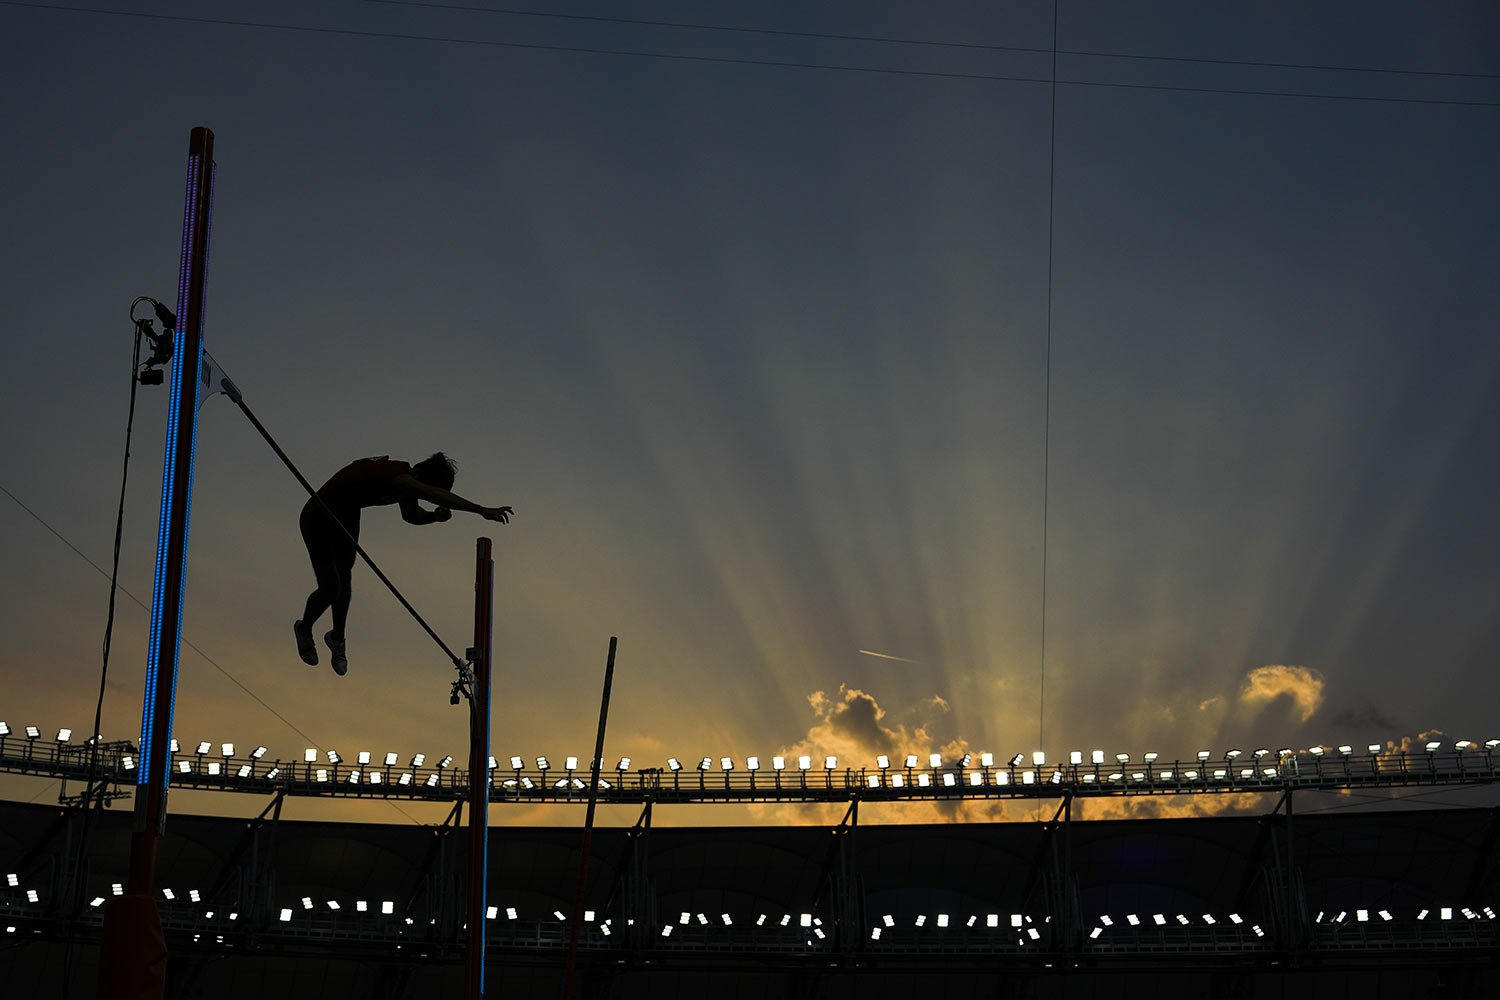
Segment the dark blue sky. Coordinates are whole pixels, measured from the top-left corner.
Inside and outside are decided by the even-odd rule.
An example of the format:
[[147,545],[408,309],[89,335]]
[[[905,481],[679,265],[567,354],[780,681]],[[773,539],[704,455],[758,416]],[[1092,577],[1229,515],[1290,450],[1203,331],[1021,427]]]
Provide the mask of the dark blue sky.
[[[218,189],[206,344],[311,479],[362,455],[455,455],[460,494],[518,510],[498,541],[498,753],[587,754],[607,636],[622,639],[610,748],[643,762],[809,748],[862,764],[883,750],[1192,752],[1204,748],[1495,736],[1500,411],[1500,209],[1493,178],[1500,146],[1500,13],[1492,4],[1060,4],[1054,122],[1051,3],[569,4],[526,10],[763,29],[733,32],[364,2],[200,5],[136,0],[106,6],[138,17],[0,4],[7,155],[0,159],[7,237],[0,251],[12,331],[2,485],[102,566],[109,557],[124,429],[132,297],[174,298],[187,132],[205,124],[217,133]],[[288,629],[311,582],[294,524],[301,491],[230,405],[216,398],[203,409],[186,634],[281,719],[192,651],[185,654],[177,727],[184,739],[442,753],[457,750],[443,658],[366,573],[357,576],[347,679],[296,661]],[[93,706],[107,587],[97,573],[9,498],[0,498],[8,570],[0,579],[5,719],[86,728]],[[468,637],[475,519],[413,529],[388,511],[366,517],[368,548],[452,645]],[[121,580],[148,598],[166,396],[146,391],[138,413]],[[118,621],[105,731],[128,738],[138,726],[146,615],[127,603]]]

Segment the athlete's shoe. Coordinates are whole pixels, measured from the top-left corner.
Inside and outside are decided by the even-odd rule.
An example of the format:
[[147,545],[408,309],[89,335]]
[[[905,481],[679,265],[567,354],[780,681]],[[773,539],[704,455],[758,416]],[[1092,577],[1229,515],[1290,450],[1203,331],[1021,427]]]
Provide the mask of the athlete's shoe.
[[293,626],[299,656],[306,664],[315,665],[319,662],[318,654],[311,628],[301,620],[296,620]]
[[331,665],[335,673],[343,677],[347,672],[347,661],[345,651],[345,640],[341,638],[336,638],[335,633],[331,631],[325,634],[325,642],[329,648],[331,656]]

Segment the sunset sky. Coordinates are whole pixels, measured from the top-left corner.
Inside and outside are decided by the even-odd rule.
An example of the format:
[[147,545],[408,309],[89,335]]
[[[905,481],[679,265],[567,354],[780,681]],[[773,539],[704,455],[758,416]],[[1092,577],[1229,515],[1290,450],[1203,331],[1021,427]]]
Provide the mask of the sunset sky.
[[[88,729],[98,686],[109,582],[80,554],[109,569],[127,418],[132,298],[175,300],[188,132],[214,129],[218,177],[206,343],[270,431],[315,483],[357,456],[456,457],[458,494],[517,510],[508,527],[457,514],[448,524],[412,528],[391,507],[365,514],[365,547],[454,648],[471,641],[474,537],[496,540],[496,755],[589,756],[608,637],[620,642],[607,752],[658,767],[667,757],[814,751],[860,767],[882,752],[1159,751],[1166,759],[1213,748],[1499,737],[1500,597],[1500,9],[1491,3],[1060,2],[1054,92],[1051,2],[572,3],[488,11],[470,4],[103,1],[96,7],[0,2],[0,81],[6,94],[0,263],[9,328],[0,473],[0,720]],[[182,663],[176,735],[272,747],[463,754],[465,716],[447,703],[450,665],[365,568],[356,568],[347,678],[299,662],[289,629],[313,583],[295,521],[305,495],[235,408],[219,396],[202,408],[185,629]],[[120,574],[122,587],[150,602],[167,392],[144,387],[137,407]],[[111,740],[138,736],[148,615],[121,597],[102,730]],[[395,809],[297,806],[298,813],[406,822]],[[515,810],[495,821],[577,822],[580,813]],[[256,812],[262,803],[184,799],[172,807]],[[55,799],[37,780],[6,779],[0,794]],[[760,809],[727,819],[793,821],[813,813]]]

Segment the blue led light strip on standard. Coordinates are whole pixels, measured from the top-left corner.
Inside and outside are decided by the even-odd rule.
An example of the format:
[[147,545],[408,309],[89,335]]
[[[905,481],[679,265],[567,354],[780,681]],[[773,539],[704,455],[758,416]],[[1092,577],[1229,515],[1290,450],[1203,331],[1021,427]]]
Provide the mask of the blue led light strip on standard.
[[[187,540],[191,517],[191,498],[196,455],[197,415],[195,406],[185,444],[177,439],[182,407],[183,366],[191,363],[195,381],[201,372],[203,347],[200,337],[195,358],[186,358],[186,333],[180,328],[173,333],[173,364],[165,449],[163,483],[151,617],[139,763],[136,772],[138,787],[149,783],[153,768],[159,768],[164,788],[170,778],[170,754],[160,761],[153,759],[153,711],[162,678],[161,635],[166,600],[170,510],[175,488],[179,445],[188,447],[185,520],[180,576],[177,583],[177,632],[172,646],[169,683],[174,696],[181,640],[182,607],[185,590]],[[201,164],[200,156],[189,156],[177,306],[180,325],[189,321],[189,265],[196,248],[194,223],[200,198],[208,198],[208,210],[212,211],[212,179],[207,193],[199,190],[197,180]],[[175,710],[175,695],[168,716],[168,739]]]

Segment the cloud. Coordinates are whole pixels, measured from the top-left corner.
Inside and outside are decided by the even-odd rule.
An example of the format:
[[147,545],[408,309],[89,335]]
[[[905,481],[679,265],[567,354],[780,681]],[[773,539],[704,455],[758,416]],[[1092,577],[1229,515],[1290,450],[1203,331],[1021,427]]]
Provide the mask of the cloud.
[[1300,714],[1301,721],[1305,723],[1316,713],[1323,703],[1325,683],[1322,674],[1308,667],[1285,665],[1265,665],[1251,670],[1246,674],[1239,693],[1239,701],[1252,707],[1267,705],[1282,697],[1290,698]]
[[1350,729],[1388,731],[1398,729],[1398,723],[1372,705],[1367,705],[1357,709],[1348,708],[1341,711],[1331,719],[1332,726]]

